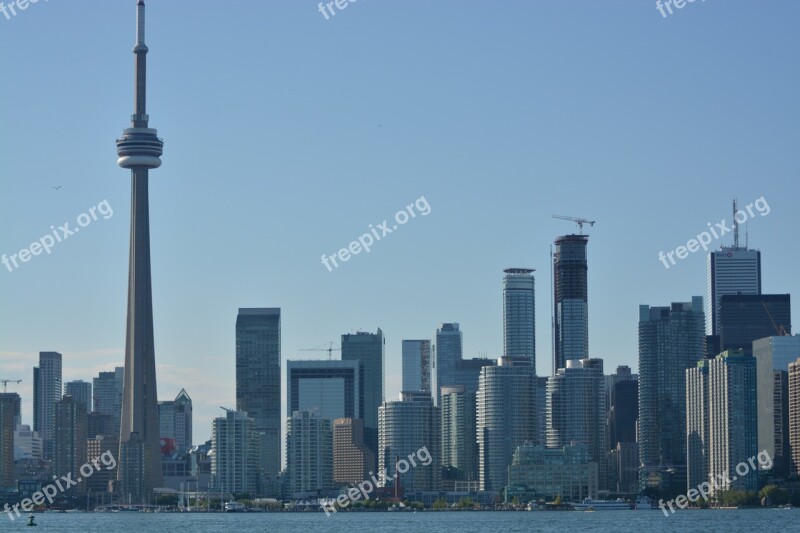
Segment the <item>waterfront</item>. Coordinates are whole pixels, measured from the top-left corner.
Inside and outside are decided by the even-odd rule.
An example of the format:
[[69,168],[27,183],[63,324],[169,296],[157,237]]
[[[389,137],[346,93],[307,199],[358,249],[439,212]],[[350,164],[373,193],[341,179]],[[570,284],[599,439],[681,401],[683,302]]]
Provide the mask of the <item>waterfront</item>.
[[[37,531],[68,532],[80,531],[85,533],[114,531],[120,533],[142,531],[156,532],[185,530],[195,533],[226,531],[271,531],[275,532],[322,531],[333,533],[351,533],[357,530],[373,533],[393,533],[453,531],[483,533],[488,531],[519,532],[580,532],[645,531],[649,533],[694,531],[736,533],[749,533],[756,530],[762,533],[797,531],[800,509],[749,509],[745,510],[714,510],[680,511],[667,518],[659,511],[555,512],[399,512],[344,512],[328,517],[323,513],[252,513],[236,514],[206,513],[36,513]],[[26,529],[26,520],[9,521],[5,518],[0,529],[4,531]]]

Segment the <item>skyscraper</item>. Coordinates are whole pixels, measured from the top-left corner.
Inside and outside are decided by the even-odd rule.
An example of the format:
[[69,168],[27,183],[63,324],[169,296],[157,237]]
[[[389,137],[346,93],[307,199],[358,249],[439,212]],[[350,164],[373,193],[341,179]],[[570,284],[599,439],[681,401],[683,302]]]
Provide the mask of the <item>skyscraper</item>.
[[361,395],[359,361],[313,360],[288,360],[287,365],[287,417],[292,417],[295,412],[309,412],[332,423],[339,418],[361,418],[359,399]]
[[609,405],[607,409],[608,415],[608,449],[615,449],[618,442],[629,443],[636,442],[636,423],[638,419],[638,379],[628,379],[616,381],[612,386],[608,396]]
[[81,380],[76,380],[65,383],[64,390],[64,395],[69,395],[77,402],[83,404],[87,414],[92,408],[92,384]]
[[333,477],[335,486],[339,487],[360,482],[369,478],[368,472],[376,465],[375,453],[366,447],[364,441],[364,419],[340,418],[333,421]]
[[588,235],[571,235],[559,236],[555,242],[555,250],[553,258],[554,307],[553,336],[554,349],[553,374],[560,368],[564,368],[567,360],[580,360],[588,357],[588,270],[587,253]]
[[62,354],[55,352],[39,352],[39,366],[33,368],[34,404],[33,402],[34,428],[42,440],[43,448],[43,458],[53,461],[55,420],[55,404],[62,398]]
[[790,363],[788,372],[789,414],[789,437],[791,454],[790,473],[795,476],[800,475],[800,357],[794,362]]
[[504,357],[526,357],[530,358],[535,369],[535,282],[533,274],[534,270],[526,268],[510,268],[503,271],[505,275],[503,281],[503,309]]
[[432,350],[431,365],[432,391],[435,405],[439,405],[440,391],[441,387],[457,384],[455,376],[458,361],[462,361],[462,352],[463,338],[458,323],[443,323],[435,332]]
[[721,487],[716,487],[711,491],[716,492],[732,489],[736,490],[753,491],[758,490],[758,476],[756,472],[751,472],[747,475],[742,475],[735,470],[737,465],[755,456],[759,452],[758,445],[757,411],[756,400],[756,362],[753,356],[740,350],[724,352],[709,362],[709,405],[708,409],[710,433],[709,450],[709,476],[715,479],[726,479]]
[[547,448],[562,448],[573,443],[583,444],[588,448],[589,460],[598,464],[601,488],[605,487],[606,458],[605,417],[605,391],[602,359],[589,359],[577,360],[567,359],[565,368],[560,368],[555,375],[550,377],[547,384]]
[[234,494],[246,494],[251,496],[257,493],[258,489],[259,465],[259,443],[254,420],[241,411],[226,410],[226,416],[215,418],[212,423],[212,431],[211,446],[212,450],[211,475],[212,480],[211,485],[214,492],[224,492]]
[[672,303],[670,307],[653,307],[641,305],[639,311],[638,341],[639,347],[639,434],[640,460],[644,466],[667,466],[684,468],[686,464],[686,384],[685,369],[694,367],[704,354],[704,317],[702,297],[696,296],[688,303]]
[[431,392],[430,360],[431,352],[431,342],[428,338],[421,340],[402,340],[402,391],[422,391]]
[[791,329],[790,294],[777,295],[759,294],[757,295],[725,295],[720,298],[720,306],[719,315],[720,319],[719,336],[721,351],[736,350],[743,350],[748,354],[753,355],[752,343],[756,340],[771,336],[791,335]]
[[456,481],[473,481],[477,486],[478,476],[478,450],[476,438],[476,393],[465,390],[464,385],[456,385],[441,388],[441,446],[442,454],[441,465],[444,471],[445,482],[450,485],[447,489],[456,490]]
[[732,247],[724,247],[717,251],[710,252],[708,256],[707,265],[706,335],[719,335],[720,321],[720,298],[724,295],[756,295],[761,294],[761,256],[760,251],[747,249],[736,245]]
[[113,372],[99,372],[98,377],[93,379],[93,412],[111,416],[109,433],[103,433],[104,435],[120,437],[120,424],[122,404],[122,396],[125,371],[124,367],[116,367]]
[[520,359],[503,358],[498,361],[498,366],[485,366],[481,371],[479,388],[476,398],[476,430],[479,458],[478,462],[480,489],[490,491],[500,491],[508,484],[508,466],[511,464],[516,447],[528,443],[537,443],[536,392],[536,378],[534,368],[527,362],[523,363]]
[[[438,490],[441,482],[440,451],[440,409],[433,405],[431,396],[423,392],[402,392],[399,401],[384,402],[379,409],[379,445],[378,468],[385,471],[392,478],[399,475],[398,484],[405,493],[416,491],[429,491]],[[424,448],[425,448],[431,461],[427,465],[418,463],[413,467],[409,466],[405,472],[398,467],[401,461],[408,463],[408,456],[415,456],[424,461],[423,453],[417,453]]]
[[[59,477],[71,474],[77,477],[81,467],[86,463],[87,455],[87,416],[85,404],[74,399],[67,395],[57,402],[56,406],[53,473]],[[81,494],[85,493],[85,485],[78,484],[69,489],[70,495]]]
[[334,487],[333,478],[333,447],[332,424],[331,420],[319,417],[314,413],[297,411],[287,418],[286,451],[286,460],[288,479],[288,492],[292,498],[303,498],[324,496]]
[[0,393],[0,489],[8,489],[15,488],[15,463],[14,452],[15,444],[14,439],[17,422],[17,412],[20,406],[20,398],[18,394],[14,393]]
[[687,424],[687,490],[695,488],[701,483],[708,481],[709,463],[709,448],[710,440],[708,387],[709,383],[709,360],[704,359],[697,362],[696,366],[686,370]]
[[135,110],[131,118],[131,127],[124,130],[121,138],[117,140],[118,165],[131,171],[132,183],[131,206],[131,220],[125,367],[121,421],[119,465],[118,474],[123,494],[136,503],[146,501],[152,490],[162,485],[162,473],[160,448],[153,322],[150,253],[149,196],[148,190],[149,170],[160,167],[163,144],[155,129],[149,128],[149,117],[146,111],[146,58],[148,51],[145,41],[145,0],[137,0],[136,44],[133,50],[135,57]]
[[247,416],[253,419],[254,430],[258,436],[259,446],[259,472],[274,481],[281,469],[281,314],[279,308],[239,308],[236,324],[236,400],[237,410],[245,412]]
[[368,448],[374,451],[378,460],[378,410],[384,399],[384,368],[385,340],[382,331],[379,327],[376,333],[361,332],[341,335],[342,361],[359,361],[361,393],[359,410],[364,421],[365,442]]
[[188,450],[192,444],[192,400],[183,388],[176,397],[175,400],[159,402],[160,435],[162,439],[167,438],[174,439],[177,450]]

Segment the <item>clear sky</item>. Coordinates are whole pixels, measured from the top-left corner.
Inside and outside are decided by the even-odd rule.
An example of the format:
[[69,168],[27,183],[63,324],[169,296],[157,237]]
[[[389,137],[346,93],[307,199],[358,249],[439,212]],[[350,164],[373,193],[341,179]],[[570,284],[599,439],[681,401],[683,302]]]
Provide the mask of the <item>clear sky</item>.
[[[159,397],[170,400],[184,387],[195,402],[194,441],[209,439],[212,418],[235,404],[235,320],[238,307],[281,307],[284,360],[328,357],[324,352],[301,352],[357,330],[383,330],[386,337],[386,397],[395,399],[401,384],[401,339],[430,337],[440,322],[461,323],[465,357],[502,355],[501,281],[504,267],[536,268],[538,375],[548,375],[551,369],[549,248],[556,236],[577,230],[573,223],[550,218],[560,214],[596,219],[589,242],[590,352],[612,370],[623,363],[636,369],[638,304],[664,305],[705,294],[705,254],[693,253],[667,270],[657,258],[730,215],[733,196],[745,205],[763,196],[771,210],[748,223],[749,243],[763,251],[764,292],[798,294],[797,210],[800,71],[798,1],[699,0],[663,18],[651,0],[557,1],[359,0],[326,20],[312,0],[148,1],[148,113],[166,144],[162,167],[151,173],[152,270]],[[64,380],[89,379],[123,362],[129,228],[130,176],[116,165],[115,141],[132,112],[135,1],[41,0],[8,20],[0,14],[3,83],[0,87],[0,254],[14,255],[67,221],[75,229],[78,216],[106,200],[113,211],[10,272],[0,264],[0,379],[20,379],[24,422],[32,422],[32,370],[42,349],[64,353]],[[329,273],[320,256],[331,255],[423,195],[431,208]],[[730,233],[714,244],[731,244]]]

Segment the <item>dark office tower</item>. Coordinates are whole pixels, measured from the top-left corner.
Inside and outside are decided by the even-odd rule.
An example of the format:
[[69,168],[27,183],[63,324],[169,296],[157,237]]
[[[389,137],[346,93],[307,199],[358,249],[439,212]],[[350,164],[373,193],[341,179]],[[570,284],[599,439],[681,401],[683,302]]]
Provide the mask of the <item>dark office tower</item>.
[[[71,475],[75,478],[79,477],[80,468],[86,464],[87,454],[87,415],[85,405],[69,396],[64,396],[56,405],[53,473],[58,477]],[[67,489],[69,495],[82,494],[84,485],[79,484]]]
[[773,295],[760,294],[758,295],[725,295],[720,298],[720,343],[722,351],[735,350],[742,350],[749,355],[753,354],[753,341],[767,337],[787,335],[791,335],[790,294]]
[[505,275],[503,279],[503,318],[504,340],[504,357],[527,357],[531,359],[531,364],[535,369],[535,282],[533,274],[534,270],[525,268],[511,268],[504,270]]
[[462,360],[462,354],[463,338],[458,323],[443,323],[435,332],[431,360],[431,374],[434,405],[439,405],[440,391],[441,387],[457,384],[455,375],[458,362]]
[[18,418],[17,414],[20,408],[20,396],[15,393],[0,393],[0,490],[16,488],[15,483],[14,438],[14,433],[18,424]]
[[[694,296],[691,303],[672,303],[670,307],[653,307],[641,305],[639,311],[638,341],[639,345],[639,437],[640,459],[644,467],[668,466],[684,469],[686,464],[686,369],[695,367],[698,360],[703,357],[704,325],[705,321],[702,296]],[[681,491],[684,485],[681,481]]]
[[280,308],[239,308],[236,324],[236,399],[237,411],[246,412],[246,417],[253,419],[254,430],[258,436],[260,475],[275,481],[281,467],[281,321]]
[[761,258],[760,251],[743,248],[736,244],[732,247],[724,247],[717,251],[709,252],[707,266],[706,335],[712,336],[719,335],[720,321],[720,298],[725,295],[756,295],[761,294]]
[[81,380],[77,380],[75,381],[67,382],[64,387],[64,395],[70,395],[76,401],[83,404],[87,412],[91,411],[92,405],[92,384]]
[[48,460],[53,461],[55,417],[55,404],[62,398],[62,354],[55,352],[39,352],[39,366],[33,369],[34,402],[33,407],[34,429],[42,440],[43,452],[43,457]]
[[149,170],[160,167],[163,144],[155,129],[149,128],[149,117],[146,111],[146,58],[148,51],[145,41],[145,0],[137,0],[136,44],[133,50],[135,57],[135,110],[131,118],[131,126],[123,131],[122,137],[117,140],[118,166],[131,170],[131,220],[125,365],[121,419],[119,466],[118,475],[122,492],[130,501],[138,503],[147,501],[153,489],[162,485],[162,472],[160,446],[153,322],[150,253],[149,199],[148,187]]
[[617,382],[612,386],[609,396],[610,405],[608,412],[609,449],[614,449],[618,443],[629,443],[636,442],[636,423],[638,419],[638,380],[622,380]]
[[[487,366],[496,366],[498,360],[483,358],[474,358],[472,359],[463,359],[456,361],[455,373],[455,377],[452,385],[459,386],[464,386],[466,392],[478,393],[479,385],[479,380],[482,369]],[[525,358],[520,359],[514,359],[520,366]]]
[[124,367],[116,367],[113,372],[99,372],[98,377],[93,379],[93,412],[110,416],[111,418],[109,433],[102,434],[119,438],[120,432],[120,421],[122,405],[122,396],[125,371]]
[[374,453],[378,461],[378,410],[384,400],[384,361],[385,341],[382,331],[379,327],[376,333],[358,332],[354,334],[345,334],[341,336],[342,361],[359,361],[359,379],[361,386],[359,411],[364,419],[364,440],[367,447]]
[[555,250],[553,258],[553,275],[554,305],[553,336],[554,356],[552,372],[554,376],[559,368],[564,368],[567,360],[579,360],[588,358],[588,296],[587,275],[588,271],[587,254],[588,235],[572,235],[558,237],[555,242]]
[[101,436],[117,439],[119,432],[114,430],[113,419],[111,415],[94,412],[87,413],[87,438],[92,439]]

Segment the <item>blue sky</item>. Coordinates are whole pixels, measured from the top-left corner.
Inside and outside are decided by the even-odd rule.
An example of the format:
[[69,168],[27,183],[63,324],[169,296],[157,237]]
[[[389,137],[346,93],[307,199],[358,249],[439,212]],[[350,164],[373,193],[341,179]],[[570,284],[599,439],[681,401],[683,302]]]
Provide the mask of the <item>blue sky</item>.
[[[594,219],[589,246],[590,352],[612,369],[623,363],[636,368],[638,304],[663,305],[705,294],[705,255],[698,251],[667,271],[658,260],[657,252],[672,250],[729,215],[733,196],[744,205],[764,196],[771,212],[748,223],[749,243],[763,251],[764,292],[797,293],[796,211],[800,94],[797,26],[800,4],[790,1],[712,0],[690,4],[664,19],[650,1],[538,1],[360,0],[326,21],[312,1],[148,2],[149,115],[166,144],[162,167],[151,174],[152,262],[159,396],[170,400],[184,386],[195,402],[195,442],[206,440],[220,405],[234,407],[234,327],[237,307],[282,307],[284,360],[318,357],[298,350],[338,340],[342,333],[382,328],[387,338],[386,396],[392,400],[400,389],[401,339],[430,337],[440,322],[461,323],[466,357],[498,357],[502,349],[501,271],[509,266],[536,268],[538,374],[550,374],[549,246],[556,236],[576,230],[572,223],[550,218],[556,213]],[[0,254],[11,255],[106,199],[114,212],[10,272],[0,265],[0,378],[22,379],[23,420],[31,422],[32,370],[41,349],[64,353],[65,380],[86,379],[123,362],[130,193],[129,173],[117,167],[114,142],[131,115],[135,1],[54,0],[32,4],[9,21],[0,15],[3,83],[0,87]],[[423,195],[432,208],[330,273],[320,261]]]

